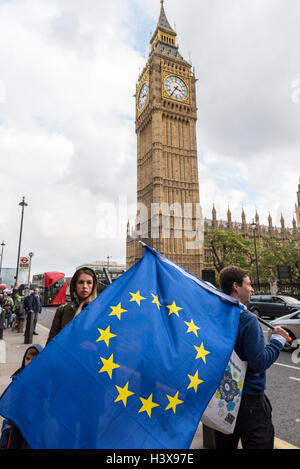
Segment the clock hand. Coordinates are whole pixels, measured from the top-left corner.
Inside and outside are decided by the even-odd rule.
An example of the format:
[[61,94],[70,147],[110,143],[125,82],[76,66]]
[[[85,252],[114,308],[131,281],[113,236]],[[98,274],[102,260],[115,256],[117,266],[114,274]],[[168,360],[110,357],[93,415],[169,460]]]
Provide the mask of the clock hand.
[[178,88],[176,85],[172,92],[170,96],[172,96],[176,89],[177,91],[178,89]]

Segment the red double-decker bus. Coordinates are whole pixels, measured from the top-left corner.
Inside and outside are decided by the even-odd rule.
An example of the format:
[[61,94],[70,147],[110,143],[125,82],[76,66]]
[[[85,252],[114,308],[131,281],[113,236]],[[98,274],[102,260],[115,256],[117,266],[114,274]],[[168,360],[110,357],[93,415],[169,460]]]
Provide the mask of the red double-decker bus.
[[41,297],[42,305],[45,306],[57,305],[61,305],[65,304],[66,300],[66,295],[67,283],[65,278],[65,274],[60,272],[45,272],[45,273],[33,275],[32,284],[39,286],[39,292]]

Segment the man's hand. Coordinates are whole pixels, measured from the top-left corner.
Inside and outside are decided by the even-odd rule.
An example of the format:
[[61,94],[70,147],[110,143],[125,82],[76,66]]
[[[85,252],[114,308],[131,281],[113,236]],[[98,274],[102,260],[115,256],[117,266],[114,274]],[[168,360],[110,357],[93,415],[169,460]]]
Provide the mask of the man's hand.
[[289,337],[289,335],[284,329],[279,326],[276,326],[272,332],[272,334],[276,334],[280,335],[286,339],[287,341]]

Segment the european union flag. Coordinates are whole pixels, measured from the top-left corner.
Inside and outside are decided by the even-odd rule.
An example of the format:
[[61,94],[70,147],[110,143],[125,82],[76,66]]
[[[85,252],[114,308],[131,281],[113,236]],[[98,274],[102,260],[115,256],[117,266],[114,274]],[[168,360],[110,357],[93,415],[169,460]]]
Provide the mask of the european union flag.
[[203,412],[220,382],[234,346],[240,315],[239,303],[201,281],[146,245],[143,258],[105,290],[52,340],[47,346],[15,379],[0,398],[0,414],[15,422],[32,448],[45,449],[144,448],[189,448]]

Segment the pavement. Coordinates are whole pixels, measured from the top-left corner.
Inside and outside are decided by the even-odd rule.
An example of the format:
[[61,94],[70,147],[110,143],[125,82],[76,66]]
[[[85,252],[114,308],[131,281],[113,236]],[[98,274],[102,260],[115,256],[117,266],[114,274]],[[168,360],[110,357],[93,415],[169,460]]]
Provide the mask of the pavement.
[[[24,344],[24,334],[13,331],[10,328],[3,331],[3,340],[0,340],[0,397],[11,381],[11,376],[21,365],[24,354],[30,344]],[[211,448],[211,436],[207,430],[205,430],[205,439],[206,447],[203,443],[203,426],[201,422],[200,423],[190,447],[190,449],[200,449]],[[36,330],[38,334],[33,336],[33,344],[39,344],[44,347],[48,337],[49,329],[41,324],[37,323]],[[274,449],[296,449],[296,447],[276,438],[275,439]],[[1,429],[3,419],[0,415],[0,427]]]

